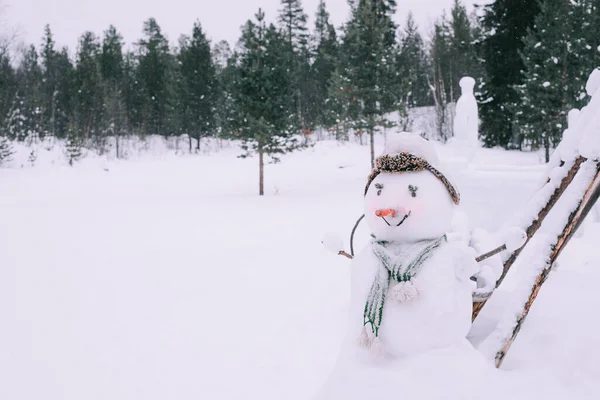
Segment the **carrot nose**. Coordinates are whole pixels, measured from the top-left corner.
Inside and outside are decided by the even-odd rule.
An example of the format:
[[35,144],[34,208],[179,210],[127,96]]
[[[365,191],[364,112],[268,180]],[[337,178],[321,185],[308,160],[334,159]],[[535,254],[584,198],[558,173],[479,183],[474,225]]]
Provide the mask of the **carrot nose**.
[[394,209],[379,209],[375,211],[375,215],[378,217],[384,217],[388,216],[395,217],[397,213],[398,212]]

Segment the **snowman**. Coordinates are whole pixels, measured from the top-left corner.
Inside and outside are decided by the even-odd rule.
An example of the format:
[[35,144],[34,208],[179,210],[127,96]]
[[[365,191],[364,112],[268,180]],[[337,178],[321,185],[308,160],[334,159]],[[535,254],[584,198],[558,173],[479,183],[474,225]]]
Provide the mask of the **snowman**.
[[[366,373],[380,379],[375,386],[385,394],[386,381],[390,388],[398,385],[398,374],[393,372],[385,382],[386,372],[394,371],[393,363],[433,350],[456,346],[473,350],[466,339],[471,326],[472,295],[476,285],[470,279],[479,270],[475,261],[475,250],[468,246],[468,240],[457,239],[451,232],[454,214],[460,200],[459,192],[439,169],[439,161],[431,143],[417,135],[410,133],[400,133],[389,139],[383,154],[376,160],[374,168],[368,177],[364,193],[364,208],[365,218],[371,233],[371,240],[351,262],[351,299],[347,338],[342,348],[338,363],[331,378],[319,399],[337,399],[336,393],[354,393],[353,398],[362,390],[358,388]],[[365,394],[370,395],[374,380],[363,388]],[[387,365],[387,369],[372,369],[373,363]]]
[[475,84],[475,80],[470,77],[463,77],[459,82],[461,89],[461,95],[456,104],[455,116],[453,125],[454,133],[453,142],[458,148],[458,152],[463,154],[469,162],[474,158],[478,142],[478,107],[476,99],[473,92]]

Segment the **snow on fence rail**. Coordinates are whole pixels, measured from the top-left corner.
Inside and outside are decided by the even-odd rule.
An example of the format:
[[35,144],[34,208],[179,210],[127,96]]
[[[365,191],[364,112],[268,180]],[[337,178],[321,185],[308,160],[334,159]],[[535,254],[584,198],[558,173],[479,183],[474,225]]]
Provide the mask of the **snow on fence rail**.
[[[499,367],[515,339],[541,287],[546,280],[555,262],[597,200],[600,195],[600,70],[596,69],[591,75],[586,86],[587,93],[592,97],[588,105],[579,112],[570,112],[571,127],[565,131],[565,137],[557,149],[558,156],[552,166],[545,184],[532,198],[509,226],[518,226],[527,232],[527,241],[523,246],[505,258],[503,271],[497,282],[496,287],[502,282],[511,268],[519,277],[519,286],[513,295],[515,307],[505,311],[495,330],[480,344],[479,349],[490,356],[495,353],[496,366]],[[473,319],[477,317],[488,299],[474,304]]]

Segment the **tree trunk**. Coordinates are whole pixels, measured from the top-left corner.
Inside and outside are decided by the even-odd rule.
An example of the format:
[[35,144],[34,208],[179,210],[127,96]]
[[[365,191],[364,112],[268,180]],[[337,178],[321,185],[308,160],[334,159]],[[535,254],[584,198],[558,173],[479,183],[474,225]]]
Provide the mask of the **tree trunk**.
[[189,153],[192,153],[192,138],[191,134],[188,134],[189,144]]
[[374,168],[375,159],[374,142],[374,129],[372,126],[370,129],[370,143],[371,163],[371,168]]
[[506,355],[519,332],[527,316],[534,301],[552,269],[554,263],[575,233],[600,196],[600,164],[596,164],[597,171],[595,176],[588,187],[581,201],[575,210],[571,214],[561,234],[555,243],[550,246],[550,254],[546,266],[537,278],[530,295],[521,313],[518,317],[511,335],[500,350],[497,353],[495,359],[497,368],[500,367]]
[[197,139],[197,145],[196,150],[199,154],[200,150],[200,147],[201,137],[199,133],[196,139]]
[[259,143],[258,152],[259,150],[259,195],[262,196],[264,195],[264,165],[263,150],[262,145],[263,144]]
[[116,141],[116,158],[119,159],[119,135],[115,135]]

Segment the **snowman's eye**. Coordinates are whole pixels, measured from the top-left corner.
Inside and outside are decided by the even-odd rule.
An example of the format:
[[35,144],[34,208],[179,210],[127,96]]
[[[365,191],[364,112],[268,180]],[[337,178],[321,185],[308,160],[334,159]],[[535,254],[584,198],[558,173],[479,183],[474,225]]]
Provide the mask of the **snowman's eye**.
[[383,188],[383,185],[378,183],[379,184],[375,184],[375,188],[377,189],[377,195],[380,196]]
[[418,187],[417,186],[409,185],[408,188],[413,198],[417,196]]

